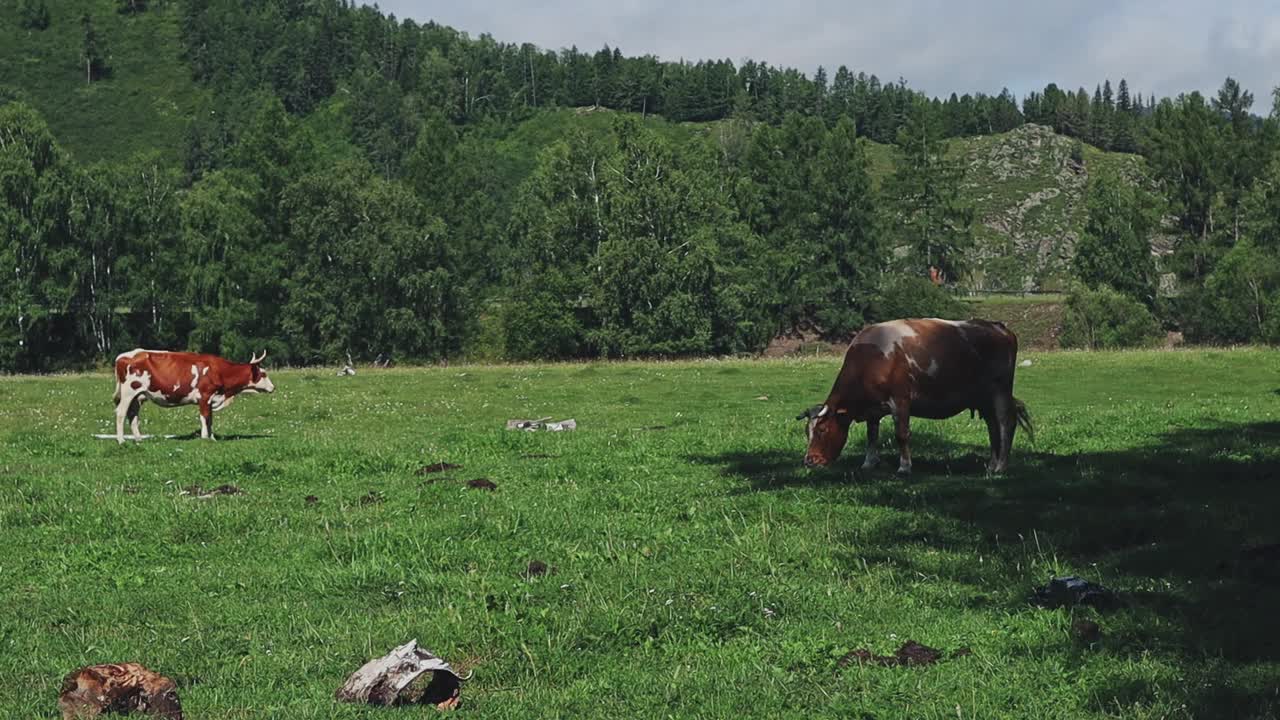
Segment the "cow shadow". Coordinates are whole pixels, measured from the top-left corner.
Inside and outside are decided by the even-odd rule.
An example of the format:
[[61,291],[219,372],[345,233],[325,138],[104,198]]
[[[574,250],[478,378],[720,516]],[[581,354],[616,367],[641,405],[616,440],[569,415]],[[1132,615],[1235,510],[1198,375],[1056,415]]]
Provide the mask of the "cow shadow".
[[[266,434],[241,433],[239,434],[217,434],[215,442],[231,442],[262,439],[268,439],[275,436]],[[198,430],[187,434],[174,436],[168,440],[185,442],[202,439]]]
[[[1169,430],[1129,449],[1057,453],[1020,443],[1015,446],[1008,474],[986,477],[987,447],[923,434],[913,446],[914,472],[910,481],[894,478],[891,452],[871,475],[858,472],[860,445],[830,469],[810,472],[801,467],[799,450],[768,449],[691,458],[720,468],[723,475],[742,481],[738,492],[771,492],[801,488],[829,495],[831,503],[852,503],[889,509],[894,520],[849,535],[847,546],[831,550],[851,571],[868,564],[883,564],[965,585],[970,592],[957,594],[956,603],[983,602],[1011,612],[1032,611],[1027,601],[1032,585],[1044,582],[1057,568],[1104,581],[1119,591],[1129,610],[1130,636],[1113,640],[1120,654],[1163,653],[1193,675],[1220,662],[1230,676],[1252,679],[1247,685],[1225,694],[1223,679],[1207,675],[1170,685],[1101,689],[1102,695],[1120,703],[1127,697],[1185,695],[1193,717],[1267,716],[1280,710],[1275,690],[1280,684],[1280,612],[1280,521],[1280,421],[1245,424],[1221,423]],[[1027,566],[1040,568],[1038,581],[1030,582]],[[977,564],[976,555],[1003,560]]]

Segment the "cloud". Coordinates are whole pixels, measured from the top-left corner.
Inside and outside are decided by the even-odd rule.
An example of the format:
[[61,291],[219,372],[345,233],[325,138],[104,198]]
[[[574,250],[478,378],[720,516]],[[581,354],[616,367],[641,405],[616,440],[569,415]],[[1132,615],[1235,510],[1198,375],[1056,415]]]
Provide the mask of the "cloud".
[[1134,93],[1170,95],[1192,90],[1213,93],[1228,74],[1258,96],[1257,111],[1264,111],[1272,87],[1280,84],[1280,11],[1271,0],[1225,0],[1214,4],[1187,0],[1079,0],[1073,2],[901,0],[892,4],[867,0],[704,0],[700,2],[559,0],[535,3],[518,0],[460,3],[382,0],[379,7],[400,17],[436,21],[476,35],[487,32],[503,42],[531,42],[547,49],[619,47],[628,55],[655,54],[664,59],[755,59],[812,72],[821,64],[831,73],[841,64],[891,80],[904,77],[912,87],[934,95],[980,91],[994,93],[1007,86],[1020,96],[1053,81],[1069,89],[1126,77]]

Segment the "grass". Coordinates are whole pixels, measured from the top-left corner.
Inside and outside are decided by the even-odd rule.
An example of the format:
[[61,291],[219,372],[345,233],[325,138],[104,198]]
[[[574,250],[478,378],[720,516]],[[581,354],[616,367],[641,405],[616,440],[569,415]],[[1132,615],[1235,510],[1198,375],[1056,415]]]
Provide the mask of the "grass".
[[[824,397],[837,360],[478,367],[365,371],[351,379],[318,370],[277,372],[277,394],[244,398],[216,418],[221,441],[160,440],[122,447],[89,436],[112,428],[107,375],[0,378],[0,675],[0,717],[52,717],[61,677],[84,663],[137,660],[178,679],[189,718],[375,718],[395,714],[333,703],[333,691],[358,664],[412,638],[476,675],[463,689],[467,717],[493,717],[1264,718],[1280,713],[1280,590],[1234,564],[1243,546],[1280,541],[1274,513],[1280,498],[1280,365],[1272,351],[1035,354],[1016,384],[1039,426],[1036,446],[1019,437],[1008,477],[983,478],[985,434],[979,420],[917,421],[914,479],[903,483],[886,471],[857,477],[857,442],[835,470],[809,473],[799,466],[804,440],[794,413]],[[1035,609],[1026,602],[1032,588],[1061,573],[1077,573],[1121,591],[1128,605],[1115,611]],[[838,667],[837,660],[857,647],[888,654],[908,638],[947,651],[970,647],[974,653],[924,668]],[[146,408],[144,433],[188,433],[197,426],[194,411]],[[576,417],[578,432],[530,434],[502,430],[508,417]],[[1104,638],[1091,648],[1072,640],[1070,625],[1080,616],[1100,622]],[[185,486],[228,483],[245,492],[202,500],[180,494]],[[464,466],[450,474],[418,475],[418,468],[441,460]],[[524,577],[533,559],[553,568],[546,577]],[[464,487],[479,476],[496,482],[495,493]]]

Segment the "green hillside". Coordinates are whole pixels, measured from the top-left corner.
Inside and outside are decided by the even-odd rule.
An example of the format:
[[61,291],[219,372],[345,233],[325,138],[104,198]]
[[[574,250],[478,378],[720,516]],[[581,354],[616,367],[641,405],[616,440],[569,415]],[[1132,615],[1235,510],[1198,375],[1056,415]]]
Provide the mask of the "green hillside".
[[[179,36],[176,2],[154,3],[146,12],[134,15],[117,12],[115,3],[104,0],[63,0],[50,4],[51,23],[45,31],[20,28],[18,2],[0,7],[0,82],[43,114],[61,145],[82,162],[122,160],[139,153],[157,152],[173,165],[180,163],[184,132],[208,93],[193,84]],[[1084,192],[1090,176],[1106,167],[1136,181],[1146,173],[1141,157],[1083,146],[1083,163],[1073,159],[1073,148],[1080,144],[1043,126],[1027,125],[1003,134],[951,140],[951,154],[966,165],[964,195],[977,214],[974,284],[992,290],[1059,287],[1084,219]],[[606,134],[615,111],[581,108],[541,111],[504,132],[492,146],[492,161],[501,195],[509,198],[519,183],[533,171],[539,150],[573,133]],[[347,130],[342,98],[337,97],[317,108],[306,121],[327,149],[340,153]],[[650,115],[644,123],[678,145],[697,142],[720,143],[725,122],[675,123]],[[105,45],[110,74],[102,80],[86,84],[81,52],[84,34],[81,18],[87,12]],[[893,172],[898,151],[892,145],[867,142],[873,180],[879,187]]]
[[[22,139],[0,149],[19,172],[0,210],[11,232],[0,238],[0,255],[19,260],[17,281],[0,292],[0,347],[16,348],[0,365],[36,369],[97,362],[124,346],[165,343],[234,354],[266,344],[292,362],[393,353],[406,360],[469,357],[531,359],[751,353],[807,333],[837,341],[867,323],[895,316],[960,313],[951,289],[971,300],[1035,290],[1063,295],[1074,284],[1121,289],[1139,310],[1096,297],[1089,314],[1136,319],[1134,341],[1156,336],[1154,311],[1167,330],[1237,342],[1280,330],[1270,318],[1270,268],[1244,244],[1212,286],[1234,298],[1203,314],[1193,294],[1241,239],[1269,238],[1269,184],[1255,181],[1276,122],[1220,151],[1190,153],[1224,144],[1225,128],[1183,139],[1222,120],[1203,100],[1115,110],[1100,97],[1094,124],[1039,107],[994,121],[994,106],[967,110],[856,74],[826,89],[784,69],[544,51],[385,16],[371,6],[331,0],[150,0],[130,14],[119,0],[15,0],[0,10],[0,129]],[[1056,299],[1040,296],[1024,323],[1043,345],[1073,343],[1070,319]],[[145,283],[131,270],[169,256],[201,258],[170,283]],[[1225,183],[1217,158],[1257,157]],[[1140,145],[1119,131],[1141,120],[1143,156],[1107,150]],[[944,290],[928,283],[929,268],[940,268],[952,283]],[[1258,269],[1256,283],[1234,283],[1233,268]],[[30,10],[49,7],[47,24]]]
[[[157,152],[172,163],[179,164],[184,132],[207,94],[194,84],[178,36],[178,3],[156,4],[140,15],[116,13],[115,4],[99,0],[64,0],[50,5],[51,24],[43,31],[19,28],[17,3],[0,7],[0,83],[13,88],[44,116],[61,145],[81,161],[122,160],[140,152]],[[1116,169],[1127,178],[1143,177],[1143,159],[1083,145],[1083,164],[1071,158],[1076,141],[1055,134],[1050,128],[1027,125],[1008,133],[952,140],[951,153],[965,162],[965,199],[974,206],[977,221],[974,282],[989,290],[1058,287],[1084,219],[1084,189],[1091,174],[1103,168]],[[606,133],[615,111],[586,108],[540,111],[503,134],[492,148],[498,182],[510,192],[531,172],[540,149],[574,132]],[[80,58],[83,35],[81,16],[87,12],[107,45],[110,77],[86,84]],[[337,97],[316,109],[307,122],[330,151],[344,139],[342,100]],[[673,123],[650,115],[644,123],[672,141],[715,141],[724,123]],[[873,179],[879,185],[892,174],[896,159],[896,147],[867,141]]]
[[[51,22],[45,30],[31,30],[21,27],[18,0],[0,2],[0,84],[17,90],[17,95],[38,110],[52,128],[60,144],[82,162],[125,159],[139,152],[158,152],[173,163],[179,162],[183,133],[205,94],[193,84],[188,66],[183,61],[177,21],[177,2],[153,2],[149,11],[135,15],[118,13],[114,2],[99,0],[59,0],[47,2]],[[87,13],[104,44],[110,76],[87,84],[81,56],[84,34],[81,18]]]

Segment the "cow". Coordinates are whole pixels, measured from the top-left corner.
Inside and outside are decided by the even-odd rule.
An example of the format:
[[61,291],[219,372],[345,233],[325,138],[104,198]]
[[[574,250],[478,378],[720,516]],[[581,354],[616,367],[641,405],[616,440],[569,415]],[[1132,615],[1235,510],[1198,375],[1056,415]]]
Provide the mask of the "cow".
[[130,421],[134,438],[140,440],[139,413],[141,404],[147,399],[162,407],[199,405],[202,438],[214,440],[212,413],[227,407],[238,394],[245,393],[272,393],[275,387],[261,364],[266,356],[265,351],[260,358],[255,354],[249,363],[235,363],[214,355],[191,353],[136,349],[116,356],[115,365],[116,436],[119,443],[124,443],[124,421]]
[[981,414],[987,425],[991,449],[988,473],[1004,473],[1017,426],[1022,426],[1033,439],[1030,416],[1024,404],[1012,396],[1017,352],[1017,336],[1001,323],[976,319],[957,321],[934,319],[901,319],[867,326],[857,333],[846,352],[843,365],[825,402],[797,417],[808,421],[808,448],[803,461],[807,468],[826,466],[836,460],[847,441],[850,425],[864,420],[867,424],[867,449],[862,469],[869,470],[879,464],[878,441],[881,418],[893,416],[900,458],[897,473],[905,477],[911,473],[910,418],[947,419],[967,410]]

